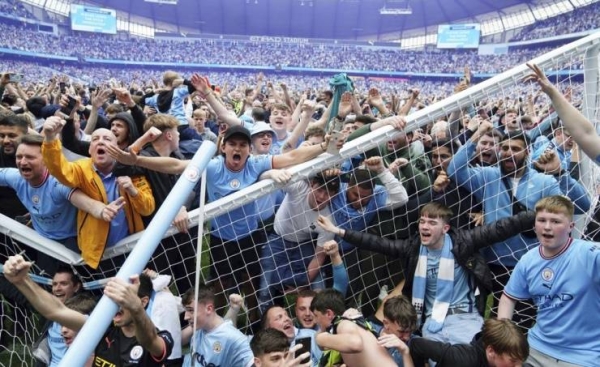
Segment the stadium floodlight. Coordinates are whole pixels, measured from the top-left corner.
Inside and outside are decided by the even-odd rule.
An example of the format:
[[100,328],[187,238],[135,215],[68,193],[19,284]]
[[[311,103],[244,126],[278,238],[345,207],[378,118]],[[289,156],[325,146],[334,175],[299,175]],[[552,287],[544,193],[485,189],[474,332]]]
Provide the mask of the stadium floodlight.
[[162,4],[175,5],[179,4],[178,3],[178,0],[143,0],[146,2]]
[[412,13],[412,9],[409,5],[409,7],[403,8],[386,8],[384,7],[380,9],[380,14],[383,15],[411,15]]

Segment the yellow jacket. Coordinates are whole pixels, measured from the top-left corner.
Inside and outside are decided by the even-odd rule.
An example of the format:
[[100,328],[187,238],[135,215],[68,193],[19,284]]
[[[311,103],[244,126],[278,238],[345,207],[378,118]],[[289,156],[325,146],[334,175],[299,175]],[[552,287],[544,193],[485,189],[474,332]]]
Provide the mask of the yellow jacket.
[[[91,158],[82,159],[74,162],[68,162],[62,153],[62,143],[57,139],[50,142],[44,141],[42,148],[43,160],[50,173],[60,182],[66,186],[79,189],[93,199],[103,202],[108,203],[106,191],[100,177],[96,172]],[[78,210],[77,223],[78,246],[82,253],[82,257],[86,264],[95,269],[97,268],[104,252],[109,230],[109,222],[94,218],[91,214]],[[155,201],[149,184],[144,176],[138,176],[131,179],[138,192],[138,196],[132,197],[122,189],[120,193],[125,199],[126,203],[124,207],[130,235],[145,229],[141,217],[151,215],[155,209]]]

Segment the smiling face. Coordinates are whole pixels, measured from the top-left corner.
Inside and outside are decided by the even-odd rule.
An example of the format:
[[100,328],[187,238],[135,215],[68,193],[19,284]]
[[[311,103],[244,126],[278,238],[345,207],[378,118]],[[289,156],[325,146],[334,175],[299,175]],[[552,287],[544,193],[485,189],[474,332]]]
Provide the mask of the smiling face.
[[292,320],[289,316],[286,310],[281,307],[272,307],[268,312],[267,319],[268,317],[267,327],[282,331],[290,341],[295,337],[295,333]]
[[16,142],[18,138],[24,135],[21,129],[16,126],[12,126],[0,125],[0,141],[4,154],[9,155],[14,155],[16,151]]
[[64,272],[60,272],[55,274],[52,280],[52,294],[59,299],[63,303],[68,299],[72,297],[80,288],[80,284],[73,281],[72,274]]
[[313,313],[310,309],[310,305],[312,301],[313,297],[298,297],[296,301],[295,310],[295,314],[297,319],[304,328],[312,329],[315,325],[315,317]]
[[274,130],[277,135],[285,133],[289,124],[291,121],[291,114],[288,110],[277,108],[279,107],[273,107],[269,119],[271,128]]
[[17,167],[22,177],[32,186],[38,186],[43,182],[47,171],[42,159],[41,147],[36,145],[30,145],[22,143],[17,147],[16,156],[15,154]]
[[110,130],[104,129],[96,129],[92,134],[90,144],[89,152],[91,157],[94,164],[98,169],[103,170],[111,169],[115,161],[110,156],[107,152],[105,147],[109,144],[115,144],[117,140],[114,134]]
[[265,132],[257,133],[252,136],[252,153],[257,155],[268,154],[272,145],[273,137],[273,133],[267,131]]

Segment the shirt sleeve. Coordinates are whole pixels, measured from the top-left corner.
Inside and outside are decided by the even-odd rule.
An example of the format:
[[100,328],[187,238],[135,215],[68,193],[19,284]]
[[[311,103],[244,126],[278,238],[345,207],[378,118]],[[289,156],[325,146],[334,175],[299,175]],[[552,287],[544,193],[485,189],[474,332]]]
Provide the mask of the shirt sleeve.
[[525,300],[531,298],[527,283],[526,276],[526,268],[525,270],[526,256],[518,262],[511,275],[509,280],[504,289],[504,294],[511,298],[515,300]]
[[157,362],[161,362],[167,359],[167,357],[171,354],[173,347],[174,341],[171,335],[168,331],[160,331],[159,330],[158,335],[164,342],[165,346],[165,350],[162,355],[163,356],[151,356],[151,358]]
[[8,186],[13,188],[13,190],[16,186],[16,181],[20,176],[18,172],[18,169],[14,168],[0,168],[0,186]]

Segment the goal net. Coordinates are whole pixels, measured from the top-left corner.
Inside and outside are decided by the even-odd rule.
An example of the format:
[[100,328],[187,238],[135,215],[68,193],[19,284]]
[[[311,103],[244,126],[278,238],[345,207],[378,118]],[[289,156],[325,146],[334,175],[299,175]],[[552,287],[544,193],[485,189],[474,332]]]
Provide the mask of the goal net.
[[[255,319],[258,312],[258,289],[265,272],[265,261],[275,267],[289,269],[270,287],[268,295],[290,306],[297,291],[310,286],[304,269],[314,256],[314,245],[305,246],[317,229],[313,220],[300,227],[286,226],[285,251],[276,255],[265,251],[272,244],[273,230],[268,213],[273,207],[269,198],[283,188],[267,179],[189,212],[193,230],[188,234],[178,234],[172,227],[165,235],[164,253],[150,263],[158,272],[173,276],[173,291],[183,292],[193,285],[197,258],[201,261],[201,280],[213,282],[226,293],[241,292],[245,296],[249,320]],[[558,149],[557,136],[565,136],[548,100],[535,85],[521,80],[531,72],[523,64],[420,110],[415,110],[406,117],[408,124],[405,130],[409,139],[418,128],[439,141],[450,133],[440,120],[448,121],[453,112],[460,111],[460,124],[481,114],[498,126],[501,114],[506,118],[511,110],[516,110],[516,125],[529,130],[532,138],[531,151],[549,140],[550,149]],[[408,194],[408,202],[394,208],[377,206],[369,219],[355,218],[352,222],[336,223],[342,227],[355,228],[389,238],[406,238],[417,233],[418,208],[427,202],[437,199],[431,188],[439,174],[426,137],[411,142],[408,166],[400,169],[400,178]],[[598,79],[600,32],[533,59],[550,78],[595,125],[599,120]],[[401,158],[402,134],[388,126],[357,138],[345,144],[338,155],[323,154],[312,161],[290,168],[293,178],[287,187],[298,187],[318,173],[330,168],[340,168],[343,172],[339,177],[342,189],[337,195],[348,195],[345,184],[364,169],[360,160],[366,156],[382,154],[389,162]],[[24,248],[32,248],[73,266],[82,277],[86,289],[99,289],[107,278],[114,274],[140,237],[140,233],[128,237],[105,253],[103,262],[97,272],[84,266],[78,256],[15,222],[2,217],[0,231],[5,234],[3,246],[8,254],[21,252]],[[354,250],[350,247],[342,253],[350,283],[346,295],[349,303],[369,314],[378,306],[382,289],[392,290],[402,279],[400,262],[375,253]],[[0,351],[0,366],[24,366],[32,364],[28,349],[39,336],[37,321],[25,308],[5,298],[1,304],[2,345]],[[260,261],[240,264],[230,253],[212,261],[210,250],[210,220],[223,215],[231,225],[248,225],[257,218],[255,206],[262,208],[261,233],[253,238],[251,249],[255,254],[242,256],[244,260],[256,259],[267,253]],[[591,204],[583,208],[573,235],[599,239],[600,225],[595,210],[597,194],[598,168],[574,148],[568,159],[573,174],[588,194]],[[454,187],[452,194],[460,199],[453,222],[461,228],[473,227],[471,218],[481,214],[485,218],[480,199],[462,197],[470,192]],[[225,282],[223,277],[215,277],[211,267],[223,262],[237,275],[243,275],[247,267],[255,269],[246,287]],[[326,262],[311,283],[329,286],[333,284],[333,272]],[[499,281],[509,276],[509,265],[496,264],[494,278]],[[333,218],[351,218],[347,207],[337,207],[333,211]],[[41,269],[35,268],[36,280],[48,284],[50,280]],[[199,209],[203,211],[205,231],[198,231]],[[508,259],[517,258],[523,253],[519,251],[497,255]],[[457,153],[457,145],[447,145],[452,156]],[[499,153],[494,150],[483,155],[497,157]],[[199,232],[206,234],[198,240],[194,235]],[[523,243],[522,250],[532,245]]]

